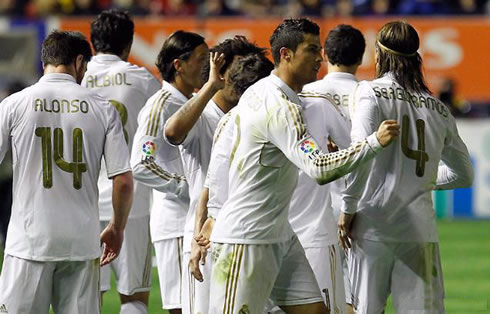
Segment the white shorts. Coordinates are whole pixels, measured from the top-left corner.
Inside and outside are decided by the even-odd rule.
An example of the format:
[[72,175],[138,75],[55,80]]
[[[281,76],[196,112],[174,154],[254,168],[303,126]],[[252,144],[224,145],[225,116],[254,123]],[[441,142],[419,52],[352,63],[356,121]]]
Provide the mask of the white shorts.
[[84,261],[72,261],[42,262],[27,260],[8,255],[5,255],[0,281],[0,309],[5,309],[7,313],[34,313],[47,314],[51,304],[55,313],[68,313],[91,314],[100,312],[99,271],[99,259]]
[[338,244],[334,244],[327,247],[320,247],[306,248],[305,253],[314,273],[329,313],[346,313],[346,300],[344,284],[343,268],[340,255],[344,255]]
[[289,306],[324,302],[321,293],[312,270],[307,260],[303,249],[296,236],[287,241],[279,243],[260,245],[228,244],[212,243],[213,265],[211,279],[211,289],[209,314],[223,313],[262,313],[269,297],[279,306]]
[[[101,291],[107,291],[111,289],[110,274],[111,269],[115,274],[117,285],[117,290],[120,294],[127,295],[132,295],[139,292],[145,292],[150,291],[152,276],[152,247],[149,232],[149,216],[129,218],[124,233],[124,241],[119,256],[111,263],[101,268]],[[100,221],[101,232],[106,227],[109,221]]]
[[344,284],[346,300],[346,304],[352,305],[354,302],[354,297],[351,290],[351,286],[349,274],[349,264],[348,260],[349,252],[347,251],[348,252],[341,251],[340,255],[343,272]]
[[349,259],[349,264],[352,291],[356,301],[353,305],[357,309],[356,313],[380,313],[384,310],[388,296],[391,292],[394,306],[397,313],[411,314],[416,313],[438,314],[445,313],[444,304],[444,291],[438,243],[401,243],[379,242],[360,239],[353,241]]
[[185,271],[183,275],[183,301],[182,314],[207,314],[209,309],[210,287],[211,269],[212,271],[213,260],[209,249],[208,252],[205,265],[200,265],[200,270],[203,277],[203,282],[200,282],[195,279],[189,269],[190,252],[184,253],[184,259]]
[[181,299],[182,295],[182,284],[181,280],[184,267],[183,260],[183,254],[182,249],[183,237],[176,238],[168,239],[158,241],[153,244],[155,249],[158,271],[162,304],[162,309],[178,309],[182,308],[182,303]]

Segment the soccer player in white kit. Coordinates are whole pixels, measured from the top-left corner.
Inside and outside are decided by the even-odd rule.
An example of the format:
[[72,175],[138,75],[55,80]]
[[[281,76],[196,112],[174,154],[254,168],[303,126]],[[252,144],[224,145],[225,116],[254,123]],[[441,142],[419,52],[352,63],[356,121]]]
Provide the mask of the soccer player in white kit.
[[[127,62],[130,53],[134,31],[134,23],[126,12],[118,10],[109,10],[101,13],[91,24],[91,40],[96,54],[88,64],[86,73],[82,82],[82,86],[95,90],[99,95],[108,100],[117,110],[122,123],[128,152],[131,148],[137,127],[137,116],[150,96],[160,88],[160,84],[148,70]],[[151,191],[147,186],[134,181],[133,205],[130,213],[125,231],[125,240],[118,258],[108,266],[101,268],[101,291],[105,292],[111,289],[110,277],[111,269],[114,271],[121,302],[121,313],[147,313],[149,292],[151,287],[151,270],[152,250],[149,233],[150,201]],[[112,216],[112,182],[107,177],[106,170],[102,162],[98,185],[99,189],[99,204],[101,229],[105,228]]]
[[229,196],[217,216],[211,237],[214,263],[211,278],[210,313],[261,313],[269,296],[288,313],[327,313],[320,290],[300,244],[288,222],[288,208],[292,193],[296,185],[298,167],[323,184],[341,176],[371,158],[398,134],[398,126],[392,121],[385,122],[378,132],[342,151],[331,154],[324,154],[309,133],[304,122],[297,94],[305,84],[315,80],[322,59],[318,25],[306,19],[288,19],[278,26],[271,37],[271,46],[276,68],[270,75],[250,87],[242,96],[236,108],[231,111],[229,122],[234,128],[232,147],[228,164],[229,172],[228,186]]
[[[0,279],[0,307],[9,313],[48,313],[51,304],[55,313],[82,313],[91,314],[100,312],[99,277],[100,242],[104,244],[100,265],[105,265],[117,257],[121,248],[126,221],[131,206],[133,191],[133,181],[121,122],[115,108],[95,93],[79,85],[85,72],[87,63],[91,56],[90,44],[80,33],[55,31],[46,38],[42,46],[41,57],[45,75],[34,85],[5,99],[0,105],[0,161],[4,156],[8,147],[12,145],[14,184],[12,215],[9,225],[2,272]],[[113,181],[113,203],[114,213],[107,227],[100,234],[99,223],[97,181],[103,156],[108,175]]]
[[390,292],[397,313],[444,313],[444,293],[435,216],[432,204],[432,190],[465,187],[472,185],[473,173],[470,158],[466,147],[459,137],[455,121],[448,109],[442,102],[432,96],[424,80],[422,69],[422,60],[417,51],[419,47],[419,38],[415,29],[406,22],[395,21],[385,24],[378,33],[376,44],[376,80],[361,82],[354,96],[355,113],[352,122],[351,138],[355,141],[370,133],[383,119],[397,119],[401,125],[401,137],[374,160],[353,172],[346,180],[348,184],[343,194],[344,202],[339,220],[340,237],[346,247],[352,245],[349,258],[350,275],[357,313],[383,313]]
[[[293,229],[297,234],[323,293],[327,306],[336,312],[345,312],[343,303],[348,303],[348,312],[353,313],[350,284],[345,256],[338,244],[336,221],[342,203],[339,190],[346,184],[342,178],[320,187],[302,171],[300,171],[297,188],[292,196],[289,218]],[[299,95],[304,112],[306,122],[313,137],[319,141],[320,146],[324,148],[330,139],[341,149],[347,148],[350,144],[350,132],[351,126],[348,107],[349,101],[358,83],[355,73],[361,63],[365,48],[365,41],[361,32],[349,25],[341,24],[330,31],[325,41],[324,51],[327,62],[328,74],[322,79],[306,85]]]
[[[239,96],[235,91],[233,86],[228,83],[228,70],[238,57],[254,53],[265,54],[264,50],[251,43],[244,36],[237,36],[220,43],[210,50],[212,55],[209,70],[209,78],[200,91],[174,115],[169,119],[165,127],[165,137],[170,144],[179,146],[184,166],[185,175],[189,184],[190,198],[190,205],[186,220],[184,238],[184,263],[186,270],[184,277],[184,289],[188,289],[189,302],[185,302],[183,309],[185,313],[207,313],[209,296],[209,280],[196,283],[188,268],[190,259],[191,247],[195,247],[195,253],[200,253],[194,240],[193,242],[196,220],[196,206],[203,187],[210,159],[213,137],[218,122],[222,116],[237,104]],[[202,271],[205,277],[210,275],[210,263],[203,265]],[[198,226],[203,222],[197,221]],[[202,71],[207,74],[206,68]],[[187,293],[182,294],[187,298]],[[193,260],[198,261],[199,257]]]
[[[161,89],[150,98],[138,117],[139,124],[133,147],[131,161],[136,179],[152,187],[154,191],[150,225],[151,235],[156,254],[162,302],[162,307],[175,314],[181,313],[184,301],[182,277],[186,272],[186,268],[183,262],[183,242],[184,226],[189,204],[189,200],[187,184],[183,177],[184,173],[182,162],[178,148],[168,144],[164,140],[164,126],[168,119],[188,101],[194,90],[201,87],[200,71],[204,63],[208,61],[208,50],[203,37],[195,33],[182,31],[176,31],[166,39],[158,55],[156,64],[164,81]],[[186,185],[181,191],[176,193],[159,191],[168,178],[164,173],[165,170],[178,174]]]

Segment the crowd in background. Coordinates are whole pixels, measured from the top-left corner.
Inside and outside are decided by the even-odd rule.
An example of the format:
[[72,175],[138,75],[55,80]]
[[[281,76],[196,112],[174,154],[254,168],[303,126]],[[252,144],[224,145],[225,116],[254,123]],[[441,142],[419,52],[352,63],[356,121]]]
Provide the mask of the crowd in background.
[[197,16],[204,18],[210,16],[243,16],[252,17],[275,16],[280,17],[304,15],[314,17],[342,17],[372,15],[446,15],[450,14],[461,15],[490,14],[490,2],[486,0],[1,0],[0,5],[0,14],[32,18],[55,14],[72,15],[92,15],[109,8],[121,8],[127,10],[133,15]]

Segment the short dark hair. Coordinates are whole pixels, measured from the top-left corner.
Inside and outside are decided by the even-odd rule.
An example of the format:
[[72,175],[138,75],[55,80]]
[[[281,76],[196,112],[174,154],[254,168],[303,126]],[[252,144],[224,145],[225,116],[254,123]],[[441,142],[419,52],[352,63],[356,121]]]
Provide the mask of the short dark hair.
[[364,36],[362,34],[359,30],[349,25],[341,24],[330,31],[325,41],[325,53],[328,58],[328,62],[334,65],[339,65],[350,66],[356,64],[361,61],[366,47]]
[[194,49],[200,45],[205,43],[204,38],[200,35],[195,33],[178,30],[170,35],[165,41],[157,57],[156,65],[163,79],[168,82],[174,82],[176,70],[172,62],[176,59],[184,60],[184,61],[189,59]]
[[273,63],[262,53],[253,53],[238,59],[230,69],[229,81],[239,95],[242,95],[248,87],[255,83],[259,80],[269,75],[274,68]]
[[55,30],[47,36],[42,45],[41,54],[41,60],[44,65],[51,65],[55,66],[72,64],[76,59],[78,55],[82,55],[85,62],[89,61],[92,55],[92,52],[89,43],[82,33],[74,31],[61,31]]
[[119,55],[132,43],[134,32],[134,24],[127,12],[125,11],[114,9],[106,10],[99,14],[95,20],[91,24],[91,41],[96,52],[109,53]]
[[[245,56],[249,54],[259,54],[266,55],[267,52],[265,48],[258,47],[256,44],[251,42],[244,36],[237,35],[233,38],[227,39],[211,48],[209,52],[215,52],[219,54],[224,54],[224,58],[225,62],[220,71],[221,74],[224,74],[233,61],[235,56]],[[203,67],[202,74],[202,79],[204,83],[208,80],[209,76],[210,67],[209,62],[206,62]]]
[[420,41],[416,31],[409,23],[402,21],[396,21],[385,24],[378,33],[376,43],[376,50],[378,54],[378,60],[376,66],[376,77],[378,78],[389,72],[393,73],[396,82],[405,89],[419,93],[424,92],[432,94],[425,81],[422,69],[422,58],[418,52]]
[[291,18],[289,19],[285,19],[274,31],[270,39],[271,50],[275,65],[278,65],[280,61],[280,49],[284,47],[288,48],[295,52],[299,44],[304,41],[304,34],[319,35],[320,29],[317,24],[306,18]]

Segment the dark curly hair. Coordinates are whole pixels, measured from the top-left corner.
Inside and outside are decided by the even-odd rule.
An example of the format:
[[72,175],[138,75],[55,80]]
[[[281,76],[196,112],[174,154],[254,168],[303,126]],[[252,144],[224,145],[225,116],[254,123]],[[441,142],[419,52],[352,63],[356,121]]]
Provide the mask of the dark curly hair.
[[76,59],[78,55],[82,55],[85,62],[89,61],[92,55],[92,52],[89,43],[82,33],[73,31],[54,31],[47,36],[42,45],[41,54],[41,60],[44,65],[51,65],[55,66],[72,64]]
[[[245,56],[249,54],[259,54],[266,55],[267,51],[265,48],[258,47],[255,43],[250,42],[245,36],[238,35],[233,38],[227,39],[211,48],[209,52],[216,52],[219,54],[224,54],[225,62],[220,71],[221,74],[224,74],[231,64],[236,56]],[[208,80],[209,76],[210,66],[208,62],[204,64],[202,72],[202,81],[205,82]]]
[[263,53],[254,53],[238,59],[233,65],[230,70],[229,79],[230,84],[233,86],[238,95],[242,95],[248,87],[255,83],[262,78],[268,76],[274,68],[273,64]]

